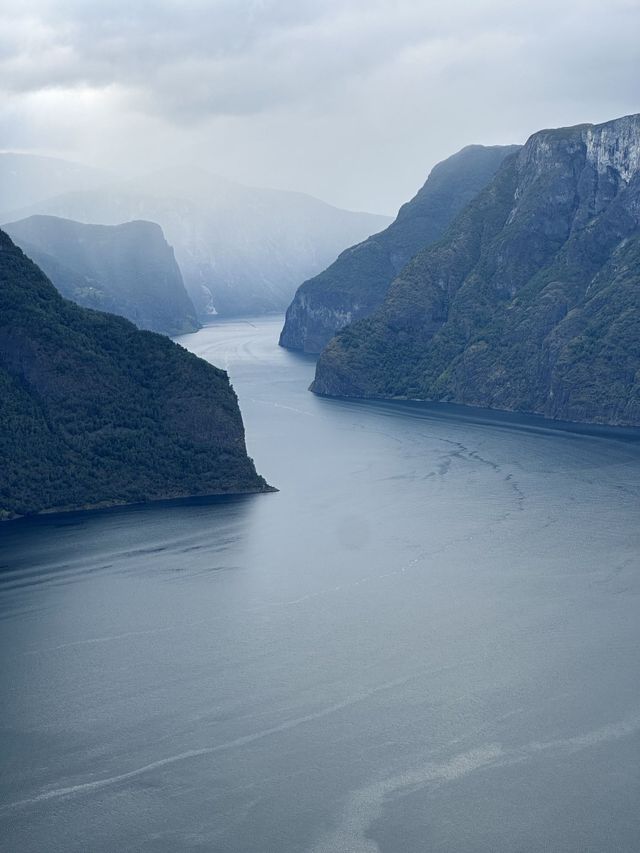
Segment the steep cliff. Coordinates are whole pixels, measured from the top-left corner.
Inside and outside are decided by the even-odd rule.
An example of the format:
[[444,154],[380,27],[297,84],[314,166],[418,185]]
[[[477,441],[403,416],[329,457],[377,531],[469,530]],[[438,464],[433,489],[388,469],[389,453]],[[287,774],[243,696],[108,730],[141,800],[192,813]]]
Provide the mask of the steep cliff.
[[131,503],[184,496],[269,491],[246,452],[243,426],[236,398],[226,373],[199,359],[161,335],[139,330],[125,319],[82,308],[62,298],[40,270],[0,230],[0,518],[42,512]]
[[176,256],[186,288],[201,319],[212,313],[227,315],[257,314],[285,310],[300,282],[320,271],[347,246],[388,225],[389,217],[339,209],[306,194],[245,186],[193,168],[176,168],[125,181],[114,181],[96,190],[66,193],[14,212],[3,221],[15,220],[33,214],[47,214],[89,223],[109,225],[143,219],[159,223]]
[[172,335],[187,333],[199,328],[195,309],[186,291],[173,251],[164,238],[161,228],[153,222],[134,221],[114,226],[90,225],[56,217],[36,215],[5,226],[6,232],[45,273],[63,295],[83,306],[122,315],[141,328]]
[[518,150],[518,146],[501,146],[487,147],[472,144],[434,167],[424,185],[412,200],[403,205],[393,223],[383,231],[344,251],[331,266],[299,287],[287,313],[280,339],[280,346],[318,354],[338,330],[360,318],[368,316],[381,304],[394,277],[417,252],[439,239],[455,216],[481,191],[494,176],[505,156]]
[[395,397],[454,401],[472,405],[537,413],[553,418],[625,425],[640,425],[640,114],[602,124],[542,131],[531,137],[520,153],[507,158],[489,186],[458,217],[438,244],[419,253],[396,278],[383,305],[374,315],[346,329],[330,342],[320,359],[312,389],[317,393],[342,396]]

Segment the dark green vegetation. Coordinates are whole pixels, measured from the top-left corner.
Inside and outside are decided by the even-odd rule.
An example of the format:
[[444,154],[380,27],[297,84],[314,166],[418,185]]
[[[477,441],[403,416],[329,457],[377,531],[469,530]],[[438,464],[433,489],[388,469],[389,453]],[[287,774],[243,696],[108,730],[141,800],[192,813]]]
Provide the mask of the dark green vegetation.
[[461,213],[440,242],[417,255],[396,278],[383,305],[374,315],[342,331],[321,355],[312,389],[321,394],[364,397],[395,397],[453,401],[479,406],[543,414],[552,418],[623,425],[640,425],[640,114],[598,125],[537,132],[520,152],[507,159],[490,185]]
[[263,491],[270,490],[246,454],[243,426],[236,398],[226,373],[199,359],[161,335],[140,331],[130,322],[114,316],[82,308],[62,298],[40,270],[0,230],[0,517],[199,495]]
[[185,289],[173,251],[164,238],[161,228],[154,223],[140,220],[113,226],[91,225],[55,217],[37,215],[4,226],[7,233],[44,272],[63,295],[83,306],[118,314],[134,322],[138,327],[171,335],[193,332],[199,328],[195,309]]
[[385,230],[346,250],[323,272],[301,285],[288,309],[280,343],[284,347],[318,354],[336,332],[349,323],[369,315],[381,304],[393,279],[417,252],[439,239],[453,219],[491,180],[505,157],[517,150],[518,146],[487,146],[471,145],[435,166],[424,185],[413,199],[402,206],[395,221]]

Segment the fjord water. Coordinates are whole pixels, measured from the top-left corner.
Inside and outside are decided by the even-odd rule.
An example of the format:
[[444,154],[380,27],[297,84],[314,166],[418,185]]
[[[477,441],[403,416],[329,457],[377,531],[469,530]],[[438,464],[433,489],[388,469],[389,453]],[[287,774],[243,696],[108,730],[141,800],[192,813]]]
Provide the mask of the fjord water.
[[551,429],[538,420],[506,419],[439,407],[325,400],[308,393],[314,363],[276,347],[282,318],[221,322],[180,340],[183,345],[228,370],[240,399],[250,453],[279,493],[26,520],[0,527],[0,658],[2,669],[0,848],[9,851],[275,851],[379,851],[637,851],[640,837],[640,443],[631,435]]

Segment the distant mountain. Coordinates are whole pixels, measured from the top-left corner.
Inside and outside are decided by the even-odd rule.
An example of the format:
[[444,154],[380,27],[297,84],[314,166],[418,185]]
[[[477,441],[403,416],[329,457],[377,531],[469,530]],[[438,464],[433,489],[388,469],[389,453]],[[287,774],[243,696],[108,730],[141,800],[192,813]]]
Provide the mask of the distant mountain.
[[68,193],[38,203],[11,215],[11,220],[36,213],[60,216],[88,223],[115,224],[134,219],[145,219],[159,223],[173,248],[188,292],[201,317],[217,312],[226,316],[285,310],[300,282],[319,271],[334,259],[342,249],[390,223],[389,217],[341,210],[304,194],[276,190],[249,188],[195,169],[181,169],[158,173],[91,191]]
[[92,189],[114,179],[108,172],[65,160],[28,154],[10,153],[0,153],[0,221],[4,221],[4,213],[28,206],[62,193]]
[[138,327],[171,335],[195,331],[199,326],[195,309],[187,293],[172,249],[165,240],[161,228],[156,224],[144,221],[134,221],[115,226],[89,225],[50,216],[34,216],[4,226],[7,233],[46,274],[62,295],[84,306],[121,315],[135,323]]
[[419,251],[439,239],[456,214],[482,190],[493,177],[505,157],[516,150],[519,146],[499,146],[487,147],[472,144],[434,167],[426,182],[414,198],[402,206],[395,221],[385,230],[346,250],[324,271],[301,285],[287,311],[285,323],[280,339],[282,347],[318,354],[337,331],[346,325],[370,314],[382,303],[391,282],[407,262]]
[[493,181],[459,216],[439,243],[419,253],[401,272],[377,313],[343,330],[326,348],[320,359],[312,389],[321,394],[361,397],[395,397],[453,401],[478,406],[534,413],[566,420],[640,426],[640,114],[601,124],[542,131],[532,136],[520,152],[506,159]]
[[37,267],[0,230],[0,518],[43,512],[87,508],[197,495],[269,491],[246,452],[243,426],[236,397],[224,372],[194,356],[164,336],[139,330],[126,319],[82,308],[63,298]]

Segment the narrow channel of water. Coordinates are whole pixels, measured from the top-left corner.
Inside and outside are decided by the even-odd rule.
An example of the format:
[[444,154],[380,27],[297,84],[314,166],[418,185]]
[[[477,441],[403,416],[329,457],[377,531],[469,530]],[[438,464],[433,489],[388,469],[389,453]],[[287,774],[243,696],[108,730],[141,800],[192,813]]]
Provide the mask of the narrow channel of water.
[[5,851],[65,853],[216,851],[251,853],[314,851],[361,853],[513,853],[517,851],[637,851],[640,834],[640,442],[548,429],[538,421],[514,422],[429,407],[322,400],[307,392],[314,363],[276,347],[281,318],[217,323],[180,342],[229,371],[245,418],[249,451],[277,494],[108,511],[16,522],[0,526],[0,618],[1,714],[0,845]]

